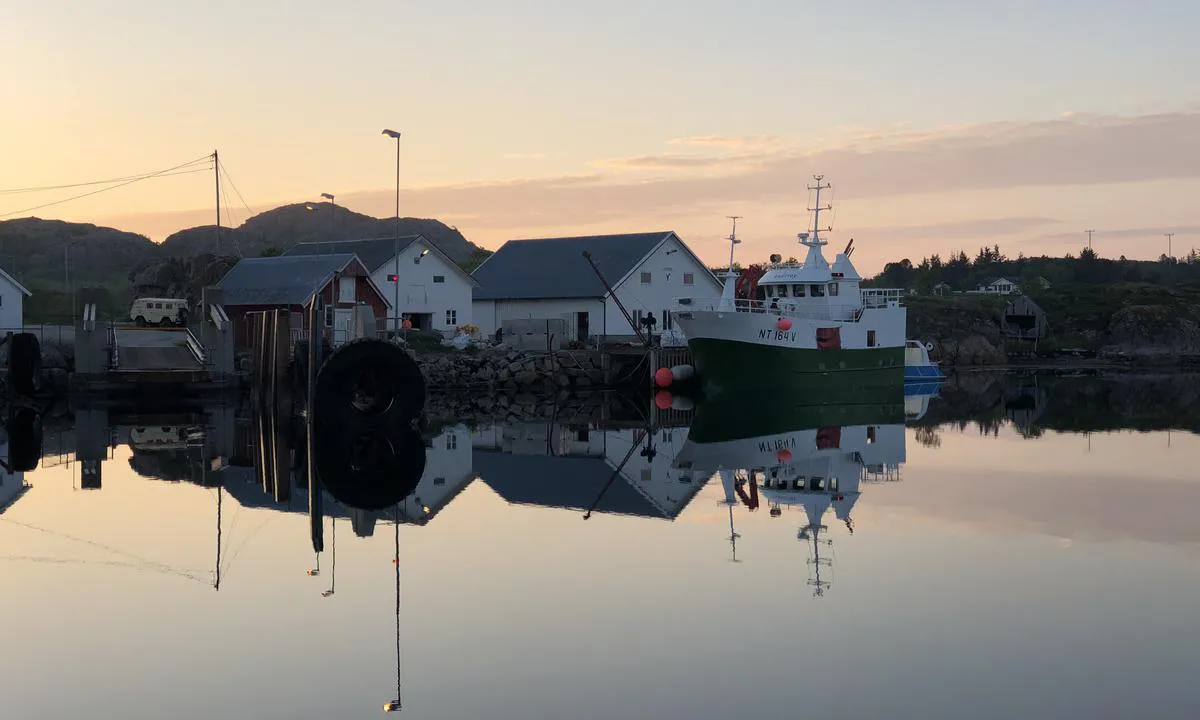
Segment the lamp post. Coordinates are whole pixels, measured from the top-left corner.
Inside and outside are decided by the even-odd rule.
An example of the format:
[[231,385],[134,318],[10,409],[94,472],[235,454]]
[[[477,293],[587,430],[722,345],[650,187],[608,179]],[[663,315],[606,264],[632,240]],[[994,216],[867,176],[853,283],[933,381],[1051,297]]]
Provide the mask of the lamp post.
[[400,187],[399,183],[400,175],[400,145],[401,133],[385,128],[381,133],[396,140],[396,176],[395,199],[395,221],[393,257],[395,266],[394,270],[395,274],[393,300],[393,332],[398,336],[400,327],[399,318],[399,256],[400,246],[399,239],[400,235],[399,194]]
[[332,235],[336,222],[336,210],[335,195],[328,193],[321,193],[321,198],[329,200],[331,208],[330,213],[330,225],[331,235]]

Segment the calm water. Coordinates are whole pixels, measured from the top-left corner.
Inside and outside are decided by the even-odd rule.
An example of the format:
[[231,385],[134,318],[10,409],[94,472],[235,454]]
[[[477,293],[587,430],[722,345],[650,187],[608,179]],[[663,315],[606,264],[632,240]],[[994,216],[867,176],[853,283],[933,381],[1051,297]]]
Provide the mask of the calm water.
[[[428,437],[426,475],[400,510],[374,514],[331,506],[320,559],[311,550],[304,492],[276,504],[257,484],[251,467],[212,469],[199,448],[167,444],[158,436],[116,427],[100,490],[83,490],[71,432],[46,431],[47,456],[37,471],[4,478],[0,499],[0,663],[3,718],[368,718],[397,695],[397,567],[400,574],[399,636],[403,715],[422,718],[1014,718],[1194,718],[1199,716],[1200,464],[1194,380],[971,379],[894,412],[835,409],[763,429],[744,422],[641,430],[463,417]],[[816,476],[825,490],[807,491]]]

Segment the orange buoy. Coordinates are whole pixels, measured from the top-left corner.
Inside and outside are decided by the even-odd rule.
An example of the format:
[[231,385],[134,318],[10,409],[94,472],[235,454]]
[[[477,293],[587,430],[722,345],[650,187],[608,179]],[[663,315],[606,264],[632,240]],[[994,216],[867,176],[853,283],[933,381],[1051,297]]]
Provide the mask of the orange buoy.
[[777,322],[777,326],[778,330],[782,331],[786,331],[790,330],[792,326],[792,322],[790,318],[784,317],[780,317]]
[[669,387],[673,381],[673,374],[671,369],[663,367],[657,370],[654,376],[655,383],[658,387],[663,388]]
[[778,451],[776,456],[778,461],[783,462],[789,462],[792,458],[792,452],[788,449],[785,448]]
[[666,410],[671,408],[673,401],[673,396],[669,391],[661,390],[654,396],[654,401],[657,408],[661,410]]

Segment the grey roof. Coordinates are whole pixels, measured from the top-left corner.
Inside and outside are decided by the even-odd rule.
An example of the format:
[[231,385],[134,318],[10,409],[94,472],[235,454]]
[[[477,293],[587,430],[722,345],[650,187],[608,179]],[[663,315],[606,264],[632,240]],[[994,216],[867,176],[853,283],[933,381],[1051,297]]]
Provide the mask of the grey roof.
[[356,259],[355,254],[343,254],[283,256],[241,259],[222,279],[217,285],[223,292],[223,303],[230,306],[253,305],[291,306],[305,303],[314,292],[325,285],[333,274],[339,272]]
[[474,291],[473,299],[479,300],[578,298],[600,298],[608,293],[581,253],[588,250],[608,282],[614,285],[623,278],[655,247],[673,233],[666,231],[645,233],[559,238],[515,240],[508,241],[475,270],[472,276],[481,286]]
[[615,470],[604,458],[513,454],[489,450],[474,450],[472,454],[474,469],[491,488],[509,503],[571,509],[583,511],[593,507],[596,512],[668,519],[668,515],[634,488],[623,475],[609,484]]
[[[369,272],[373,273],[386,263],[394,258],[396,253],[396,239],[392,237],[378,238],[308,242],[296,244],[285,252],[283,256],[292,256],[351,253],[356,255]],[[418,235],[407,235],[399,237],[399,250],[402,251],[422,236]]]

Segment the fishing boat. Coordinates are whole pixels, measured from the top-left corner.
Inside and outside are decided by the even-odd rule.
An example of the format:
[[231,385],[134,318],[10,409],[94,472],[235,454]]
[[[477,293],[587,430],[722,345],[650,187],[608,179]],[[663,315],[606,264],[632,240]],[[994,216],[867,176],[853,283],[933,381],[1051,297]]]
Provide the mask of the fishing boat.
[[799,243],[807,249],[803,262],[782,262],[779,254],[772,255],[770,267],[757,282],[760,298],[737,298],[733,255],[736,244],[736,217],[730,237],[730,264],[720,299],[678,298],[673,316],[687,340],[696,373],[708,394],[751,389],[823,388],[903,385],[907,319],[900,289],[859,288],[861,279],[850,259],[854,249],[852,239],[831,265],[822,254],[827,241],[821,234],[832,230],[820,226],[821,212],[832,210],[832,205],[821,206],[821,191],[830,187],[819,174],[808,188],[816,193],[811,231],[798,234]]

